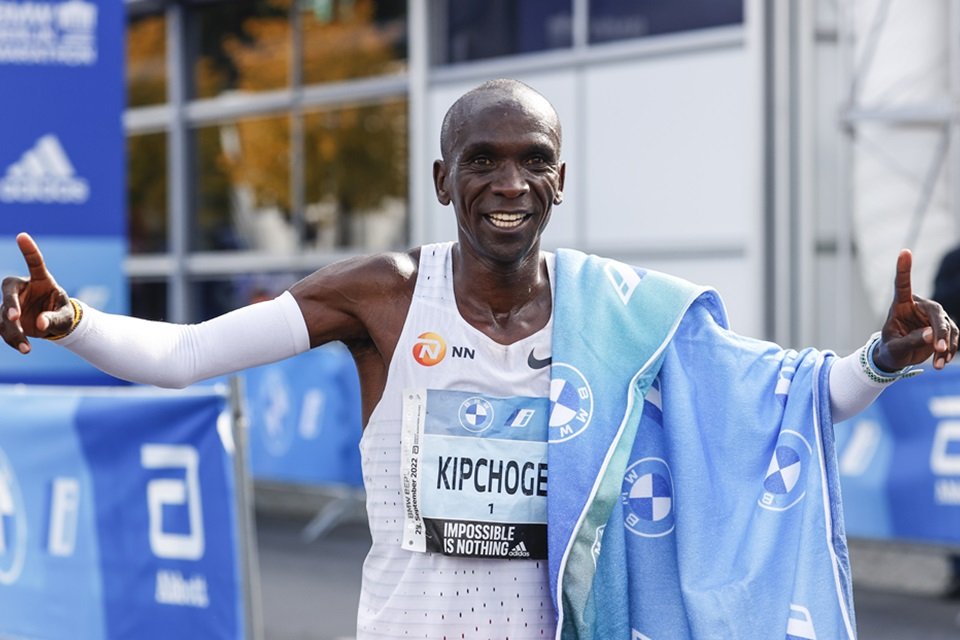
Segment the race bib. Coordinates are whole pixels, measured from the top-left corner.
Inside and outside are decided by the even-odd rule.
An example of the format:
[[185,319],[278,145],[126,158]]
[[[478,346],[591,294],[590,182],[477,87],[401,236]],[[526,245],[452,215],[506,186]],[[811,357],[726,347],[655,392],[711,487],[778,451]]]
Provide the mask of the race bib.
[[497,398],[469,392],[438,390],[407,390],[403,397],[402,482],[405,505],[405,525],[402,546],[408,550],[466,557],[545,559],[547,550],[546,526],[548,398],[522,397]]

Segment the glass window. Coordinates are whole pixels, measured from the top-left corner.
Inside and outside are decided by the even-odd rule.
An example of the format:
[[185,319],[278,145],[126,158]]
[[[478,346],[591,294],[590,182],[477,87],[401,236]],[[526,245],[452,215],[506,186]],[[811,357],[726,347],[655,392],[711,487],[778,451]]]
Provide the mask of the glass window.
[[130,295],[130,312],[132,316],[150,320],[168,320],[167,309],[167,283],[163,281],[141,280],[132,280],[129,285]]
[[312,0],[301,3],[302,10],[303,48],[303,84],[314,84],[403,71],[406,66],[406,2],[402,0]]
[[304,119],[305,188],[304,233],[305,244],[314,249],[350,247],[374,250],[401,248],[407,244],[407,105],[404,100],[378,104],[308,113]]
[[494,57],[570,47],[572,43],[572,0],[446,0],[444,7],[446,14],[446,34],[444,50],[437,52],[437,61],[441,63],[453,63],[484,59]]
[[196,129],[193,136],[194,154],[197,164],[195,191],[195,208],[194,231],[191,235],[192,250],[208,251],[225,250],[255,250],[273,252],[290,252],[297,246],[295,227],[291,220],[290,179],[290,125],[288,116],[248,119]]
[[127,207],[129,252],[135,254],[163,252],[167,250],[168,203],[167,196],[167,136],[164,132],[152,134],[129,136],[127,140]]
[[252,92],[284,88],[290,86],[291,55],[290,0],[230,0],[225,2],[205,3],[191,6],[187,17],[190,45],[194,50],[192,98],[208,98],[232,91]]
[[190,282],[189,286],[191,301],[191,322],[201,322],[246,305],[256,302],[273,299],[307,274],[303,273],[241,273],[220,277],[199,278]]
[[743,0],[685,0],[681,3],[674,0],[590,0],[589,17],[589,38],[591,43],[599,43],[742,23],[743,19]]
[[130,17],[127,24],[126,39],[126,70],[127,102],[130,107],[161,104],[167,101],[166,68],[166,23],[164,14],[144,14]]

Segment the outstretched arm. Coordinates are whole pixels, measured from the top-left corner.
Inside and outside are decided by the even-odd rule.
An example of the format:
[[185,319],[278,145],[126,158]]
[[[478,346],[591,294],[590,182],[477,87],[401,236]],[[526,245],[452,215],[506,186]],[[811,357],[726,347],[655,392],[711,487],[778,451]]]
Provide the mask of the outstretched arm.
[[[251,305],[199,324],[185,325],[149,321],[101,312],[77,301],[72,301],[48,271],[36,243],[25,233],[16,238],[30,273],[30,278],[5,278],[2,284],[3,302],[0,312],[0,333],[7,344],[25,354],[30,352],[30,338],[54,339],[107,373],[130,381],[169,387],[183,387],[199,380],[279,360],[331,340],[352,339],[365,335],[366,325],[356,310],[365,304],[368,282],[378,282],[370,262],[356,261],[352,270],[339,267],[321,271],[274,300]],[[350,290],[351,296],[341,294]]]
[[20,234],[16,240],[29,269],[30,278],[7,277],[2,283],[3,297],[0,327],[5,342],[25,354],[31,351],[30,338],[53,339],[107,373],[126,380],[165,387],[184,387],[200,380],[289,357],[309,348],[308,331],[298,304],[288,292],[273,300],[245,307],[200,324],[186,325],[150,321],[119,315],[103,313],[69,297],[47,269],[40,250],[28,234]]

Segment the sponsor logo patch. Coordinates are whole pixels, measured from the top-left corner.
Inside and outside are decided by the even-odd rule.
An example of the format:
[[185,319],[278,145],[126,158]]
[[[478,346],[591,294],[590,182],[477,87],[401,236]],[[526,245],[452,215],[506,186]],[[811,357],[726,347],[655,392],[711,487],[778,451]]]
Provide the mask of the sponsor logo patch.
[[588,382],[578,369],[570,365],[562,363],[553,363],[551,375],[550,399],[551,405],[549,423],[550,442],[561,442],[574,438],[585,431],[590,423],[594,406],[592,391]]
[[761,507],[775,511],[784,511],[794,506],[803,499],[805,492],[805,479],[813,450],[805,438],[794,430],[783,430],[780,434],[763,481],[763,491],[758,502]]
[[5,174],[0,180],[0,202],[12,203],[71,204],[82,204],[89,200],[90,190],[88,182],[78,176],[59,139],[52,133],[43,136],[13,164],[8,167]]
[[660,537],[671,533],[674,528],[674,507],[672,475],[668,464],[662,458],[648,457],[636,461],[627,468],[622,485],[621,501],[625,508],[625,527],[634,534],[643,537]]
[[412,351],[414,359],[422,366],[434,366],[443,360],[446,354],[447,349],[445,340],[438,334],[433,332],[426,332],[419,335],[417,341],[414,345]]
[[468,399],[463,402],[459,411],[459,418],[461,426],[468,431],[475,433],[479,433],[484,431],[490,427],[494,422],[494,409],[490,402],[481,397],[477,396]]
[[532,348],[528,356],[527,364],[531,369],[538,370],[546,367],[550,365],[552,361],[552,357],[548,356],[545,358],[537,358],[535,355],[535,349]]

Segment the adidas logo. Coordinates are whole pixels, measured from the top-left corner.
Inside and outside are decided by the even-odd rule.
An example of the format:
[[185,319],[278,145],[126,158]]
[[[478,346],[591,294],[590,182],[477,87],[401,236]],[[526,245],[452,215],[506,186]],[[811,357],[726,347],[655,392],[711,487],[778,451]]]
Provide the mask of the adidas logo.
[[520,541],[519,543],[508,552],[508,556],[511,557],[527,558],[531,556],[527,549],[524,542]]
[[0,179],[0,202],[9,203],[36,203],[83,204],[89,199],[89,186],[87,181],[75,176],[75,169],[66,154],[58,138],[51,133],[41,137],[30,150],[26,151],[19,160],[8,168],[4,177]]

